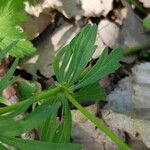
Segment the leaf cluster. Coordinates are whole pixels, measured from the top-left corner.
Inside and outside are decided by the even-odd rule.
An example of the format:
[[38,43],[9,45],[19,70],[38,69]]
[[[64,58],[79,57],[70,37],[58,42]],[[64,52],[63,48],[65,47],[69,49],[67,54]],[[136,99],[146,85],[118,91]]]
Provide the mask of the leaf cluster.
[[[114,49],[110,54],[107,48],[105,49],[95,65],[91,67],[88,66],[88,62],[90,61],[92,56],[96,49],[95,42],[96,37],[97,29],[96,25],[87,25],[74,37],[70,43],[61,49],[56,56],[53,62],[53,68],[58,82],[47,90],[35,93],[35,87],[25,82],[20,85],[20,91],[24,91],[27,93],[22,93],[23,98],[19,103],[0,108],[0,118],[1,122],[0,127],[0,140],[1,142],[12,146],[18,149],[23,150],[31,149],[36,150],[42,149],[43,150],[51,149],[70,150],[68,149],[79,150],[83,147],[79,144],[71,144],[70,141],[72,125],[72,121],[70,107],[70,102],[76,107],[100,129],[106,133],[118,146],[124,150],[129,149],[127,145],[117,136],[103,123],[95,117],[90,114],[87,110],[78,103],[78,101],[82,102],[88,99],[97,101],[104,100],[106,96],[105,91],[98,82],[102,78],[107,75],[114,72],[120,66],[119,61],[122,55],[122,50],[119,48]],[[18,62],[18,58],[16,58],[11,67],[7,73],[0,82],[0,93],[6,87],[14,82],[13,74]],[[19,138],[22,133],[27,132],[33,129],[38,129],[40,137],[38,141],[34,140],[35,141],[24,140]],[[7,47],[0,52],[0,60],[16,46],[19,41],[15,41],[10,43]],[[33,105],[38,102],[41,104],[37,104],[31,112],[26,114],[20,119],[14,119],[18,116],[21,115],[28,110],[29,107]],[[4,145],[0,143],[1,149],[6,149]],[[34,93],[32,96],[32,92]],[[28,87],[30,90],[29,92]]]
[[9,54],[16,57],[24,57],[25,55],[29,55],[33,54],[36,50],[36,49],[32,44],[30,41],[26,40],[26,36],[25,34],[19,26],[24,22],[26,21],[27,17],[24,10],[24,0],[1,0],[0,3],[0,24],[1,22],[0,29],[0,37],[3,38],[3,42],[2,40],[0,44],[0,49],[4,49],[15,40],[18,40],[17,44],[9,51]]

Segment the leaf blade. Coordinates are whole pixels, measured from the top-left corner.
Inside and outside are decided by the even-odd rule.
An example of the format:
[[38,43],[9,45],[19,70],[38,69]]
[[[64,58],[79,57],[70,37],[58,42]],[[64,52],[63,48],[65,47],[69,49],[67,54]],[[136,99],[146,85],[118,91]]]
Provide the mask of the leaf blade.
[[14,147],[21,150],[28,150],[30,149],[35,150],[39,150],[39,148],[43,150],[71,150],[69,149],[76,150],[81,150],[82,146],[79,144],[64,143],[58,144],[47,142],[36,141],[34,140],[35,141],[28,140],[24,140],[17,138],[10,137],[0,136],[0,140],[5,143]]

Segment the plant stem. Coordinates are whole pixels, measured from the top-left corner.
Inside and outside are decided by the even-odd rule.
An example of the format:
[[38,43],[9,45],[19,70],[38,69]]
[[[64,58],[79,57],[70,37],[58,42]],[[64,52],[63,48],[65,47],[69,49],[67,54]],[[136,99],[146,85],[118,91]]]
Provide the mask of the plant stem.
[[19,102],[13,105],[2,108],[0,108],[0,115],[14,110],[18,107],[23,105],[28,101],[34,98],[35,98],[35,101],[33,102],[36,102],[42,99],[47,98],[50,96],[51,96],[57,93],[60,89],[60,87],[55,87],[55,88],[40,92],[41,93],[38,93],[35,95],[26,100]]
[[132,47],[123,49],[123,55],[125,56],[136,53],[142,50],[150,49],[150,45],[140,45],[138,46]]
[[99,119],[98,119],[94,116],[85,108],[78,103],[70,94],[65,91],[65,94],[69,101],[78,109],[93,123],[108,136],[121,148],[119,149],[126,150],[131,150],[128,145],[121,140],[121,138],[119,138],[115,133],[114,134],[112,130]]

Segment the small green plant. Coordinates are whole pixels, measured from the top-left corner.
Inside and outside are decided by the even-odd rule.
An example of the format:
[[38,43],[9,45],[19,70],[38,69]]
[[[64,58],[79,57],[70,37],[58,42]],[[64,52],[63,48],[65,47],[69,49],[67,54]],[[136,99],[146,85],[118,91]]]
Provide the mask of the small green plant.
[[[53,62],[53,67],[57,80],[57,82],[46,90],[41,92],[37,91],[34,85],[18,77],[13,76],[14,72],[21,57],[32,54],[36,50],[29,41],[25,40],[25,34],[19,29],[15,27],[19,25],[24,21],[26,17],[23,10],[24,6],[23,4],[24,0],[0,0],[0,20],[1,24],[0,29],[0,63],[7,54],[16,57],[16,58],[4,77],[0,81],[0,94],[8,86],[20,80],[22,81],[19,86],[19,92],[22,98],[18,103],[11,105],[8,100],[0,96],[0,101],[4,106],[0,108],[0,150],[7,150],[6,144],[20,150],[71,150],[79,150],[83,147],[79,144],[70,143],[72,124],[70,105],[71,103],[78,109],[92,122],[107,135],[123,150],[129,150],[130,148],[99,119],[94,116],[85,108],[79,103],[88,99],[90,99],[98,101],[106,98],[105,90],[98,84],[98,80],[102,79],[105,76],[115,71],[120,66],[119,61],[122,56],[122,50],[118,48],[109,53],[107,48],[105,49],[97,62],[93,67],[88,67],[87,65],[96,49],[95,43],[97,28],[95,25],[88,25],[82,29],[72,41],[58,52]],[[40,135],[39,140],[25,140],[20,138],[21,134],[32,130],[33,129],[37,129]],[[27,111],[30,106],[33,108],[31,112],[26,114],[21,119],[16,119],[17,116]],[[35,4],[36,0],[29,0]]]
[[[105,92],[103,88],[99,85],[97,81],[101,79],[105,76],[115,71],[120,66],[119,61],[122,56],[122,51],[120,48],[114,49],[109,55],[107,47],[103,52],[96,64],[92,67],[86,67],[88,63],[96,49],[95,43],[97,28],[95,25],[88,25],[82,29],[71,42],[60,50],[56,56],[53,62],[53,68],[58,82],[57,82],[51,87],[45,91],[38,92],[26,99],[24,99],[20,102],[13,105],[0,108],[0,141],[21,150],[26,150],[30,149],[37,150],[63,149],[67,150],[72,149],[77,150],[82,149],[82,146],[78,144],[71,144],[70,141],[72,123],[70,107],[69,101],[78,109],[92,122],[101,130],[113,140],[122,150],[126,150],[131,149],[115,134],[99,119],[94,116],[83,107],[78,101],[89,99],[98,100],[105,98]],[[16,77],[12,77],[18,62],[19,58],[16,58],[10,69],[0,82],[0,93],[6,87],[16,81]],[[24,140],[18,137],[23,133],[33,129],[38,129],[40,133],[40,141],[35,141]],[[36,106],[34,110],[19,120],[13,119],[20,114],[24,112],[33,104],[41,100],[41,105]],[[0,52],[0,60],[12,49],[16,46],[19,41],[13,42]],[[61,110],[61,115],[59,122],[57,118],[59,110]],[[1,143],[1,150],[6,149]],[[3,40],[1,38],[1,43]]]

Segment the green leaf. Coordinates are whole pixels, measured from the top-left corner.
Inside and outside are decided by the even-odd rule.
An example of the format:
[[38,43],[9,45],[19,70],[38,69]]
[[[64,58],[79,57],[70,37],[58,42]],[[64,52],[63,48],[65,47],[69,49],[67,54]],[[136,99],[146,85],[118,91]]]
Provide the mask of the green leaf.
[[1,119],[0,130],[0,135],[9,136],[15,136],[19,135],[24,132],[30,131],[31,129],[36,128],[41,125],[43,124],[43,122],[47,120],[47,119],[50,115],[51,111],[51,106],[50,108],[47,102],[43,104],[42,105],[35,109],[35,111],[25,116],[23,119],[15,121],[12,117],[12,119],[9,118]]
[[[1,61],[11,49],[15,46],[16,46],[16,45],[18,41],[14,41],[8,45],[4,50],[0,51],[0,63]],[[1,42],[1,41],[0,40],[0,42]]]
[[0,150],[7,150],[6,146],[5,148],[0,142]]
[[38,3],[39,0],[27,0],[31,3],[30,4],[34,5]]
[[[96,25],[94,25],[89,27],[87,26],[83,32],[80,33],[83,33],[82,38],[77,41],[76,37],[73,42],[72,44],[71,42],[71,48],[74,49],[74,54],[72,60],[73,63],[69,65],[68,71],[71,70],[72,70],[71,77],[69,74],[68,77],[66,72],[66,77],[67,81],[72,83],[76,82],[90,60],[92,56],[96,49],[96,46],[94,45],[96,38],[97,29]],[[68,79],[69,77],[69,81]]]
[[31,96],[36,92],[37,88],[35,84],[30,82],[26,80],[18,80],[20,81],[16,83],[19,83],[17,85],[17,89],[19,94],[21,98],[22,99],[26,99],[30,97]]
[[[42,91],[41,93],[38,93],[31,97],[26,100],[19,102],[10,106],[5,107],[1,108],[0,109],[0,115],[3,115],[7,113],[11,112],[15,110],[19,107],[23,107],[23,104],[24,106],[27,102],[28,104],[28,101],[36,102],[40,100],[42,100],[46,101],[47,97],[48,99],[49,101],[50,99],[48,97],[52,97],[54,95],[59,91],[60,87],[52,87],[52,88],[46,91]],[[48,102],[51,103],[51,101]]]
[[87,25],[77,35],[70,43],[60,50],[56,56],[56,57],[53,64],[54,71],[56,75],[57,79],[59,83],[64,84],[64,83],[68,86],[70,86],[74,90],[94,83],[101,79],[105,76],[113,72],[120,67],[119,60],[121,59],[122,55],[122,51],[120,48],[114,49],[109,55],[108,53],[108,49],[105,49],[102,55],[95,65],[86,73],[82,79],[81,78],[86,69],[86,65],[87,65],[96,49],[96,47],[94,44],[95,42],[97,29],[95,25]]
[[[20,107],[22,107],[27,104],[26,103],[28,103],[29,101],[32,101],[31,99],[32,99],[33,97],[30,98],[26,100],[17,103],[6,107],[2,107],[2,108],[0,108],[0,115],[3,115],[9,112],[9,113],[17,110],[18,107],[20,108]],[[35,98],[35,97],[34,98]]]
[[66,46],[59,51],[54,60],[53,64],[54,72],[56,76],[58,81],[61,83],[66,82],[70,84],[72,84],[76,82],[84,69],[95,51],[96,47],[94,45],[96,37],[96,32],[97,30],[96,25],[87,25],[82,29],[80,33],[78,33],[76,37]]
[[106,99],[106,96],[105,89],[101,87],[99,83],[96,83],[89,85],[82,88],[77,92],[73,95],[77,100],[82,102],[83,101],[92,100],[96,101],[95,100],[97,101],[104,100]]
[[82,148],[83,147],[79,144],[63,143],[65,144],[61,143],[63,144],[58,144],[47,142],[38,141],[32,140],[34,141],[29,140],[25,140],[17,138],[9,137],[0,136],[0,140],[5,143],[14,147],[20,150],[31,150],[29,149],[36,150],[71,150],[69,149],[74,150],[81,150]]
[[53,104],[51,110],[51,114],[49,118],[48,118],[44,124],[44,125],[41,132],[41,139],[42,141],[46,141],[53,142],[53,137],[54,137],[57,126],[57,114],[60,107],[60,102],[57,102]]
[[[52,109],[51,115],[48,119],[44,125],[44,126],[41,133],[41,140],[57,143],[66,143],[70,141],[72,125],[72,121],[70,109],[69,105],[67,100],[62,93],[58,93],[56,97],[52,98],[56,100],[52,106],[52,107],[51,111]],[[57,114],[60,106],[60,101],[62,104],[62,111],[61,120],[58,124],[57,118]],[[53,108],[53,106],[55,106],[57,105],[57,109],[56,107]]]
[[[63,57],[64,53],[66,53],[66,55],[69,55],[70,56],[70,51],[68,51],[69,50],[69,46],[68,45],[63,48],[57,54],[55,57],[54,61],[53,61],[53,69],[57,79],[60,83],[64,81],[61,79],[64,76],[65,69],[67,65],[70,58],[70,57],[66,56],[63,62],[61,60],[62,57]],[[63,63],[61,64],[61,67],[60,67],[60,63]],[[68,53],[66,51],[68,51]],[[60,69],[60,68],[62,68]],[[67,60],[67,61],[66,61]],[[63,68],[63,69],[62,69]],[[60,76],[61,75],[61,76]]]
[[28,55],[33,54],[36,50],[30,41],[25,40],[25,34],[17,27],[26,20],[26,17],[24,9],[24,0],[1,0],[0,3],[0,20],[1,24],[0,29],[0,35],[3,39],[4,38],[2,42],[0,42],[0,47],[1,49],[5,49],[12,41],[17,40],[19,41],[15,47],[11,49],[10,54],[11,55],[17,57],[23,57],[24,55]]
[[10,80],[13,75],[19,60],[19,58],[16,58],[16,59],[13,63],[11,67],[6,74],[2,79],[1,81],[0,79],[0,92],[2,92],[4,88],[5,88],[13,82],[13,81]]
[[[66,72],[65,79],[66,82],[71,82],[69,81],[76,82],[71,78],[75,78],[79,76],[87,64],[88,62],[95,50],[95,46],[94,48],[93,46],[95,42],[96,35],[96,31],[97,29],[95,25],[91,26],[92,25],[86,25],[81,31],[70,43],[70,50],[71,48],[73,52],[68,69]],[[90,54],[89,58],[87,61],[86,56],[88,54]]]
[[8,118],[6,119],[11,118],[12,118],[18,115],[19,115],[27,110],[29,107],[30,106],[34,103],[35,99],[35,97],[32,97],[28,99],[24,101],[25,102],[20,105],[21,106],[16,107],[16,109],[9,112],[9,113],[2,116],[1,115],[0,119]]
[[70,142],[71,133],[72,129],[72,120],[70,108],[67,100],[64,96],[65,95],[61,95],[64,97],[62,97],[63,109],[63,114],[62,119],[63,117],[63,122],[60,126],[60,128],[58,128],[58,130],[56,134],[55,140],[56,140],[55,142],[61,143],[65,143]]
[[11,104],[8,100],[2,97],[0,97],[0,103],[5,105],[10,106]]
[[143,20],[143,23],[144,27],[150,29],[150,18],[147,18]]
[[77,89],[94,83],[101,79],[105,76],[111,73],[112,73],[120,67],[120,66],[119,62],[122,56],[122,49],[118,48],[114,49],[108,56],[108,49],[105,49],[97,62],[85,76],[73,87],[73,89]]

